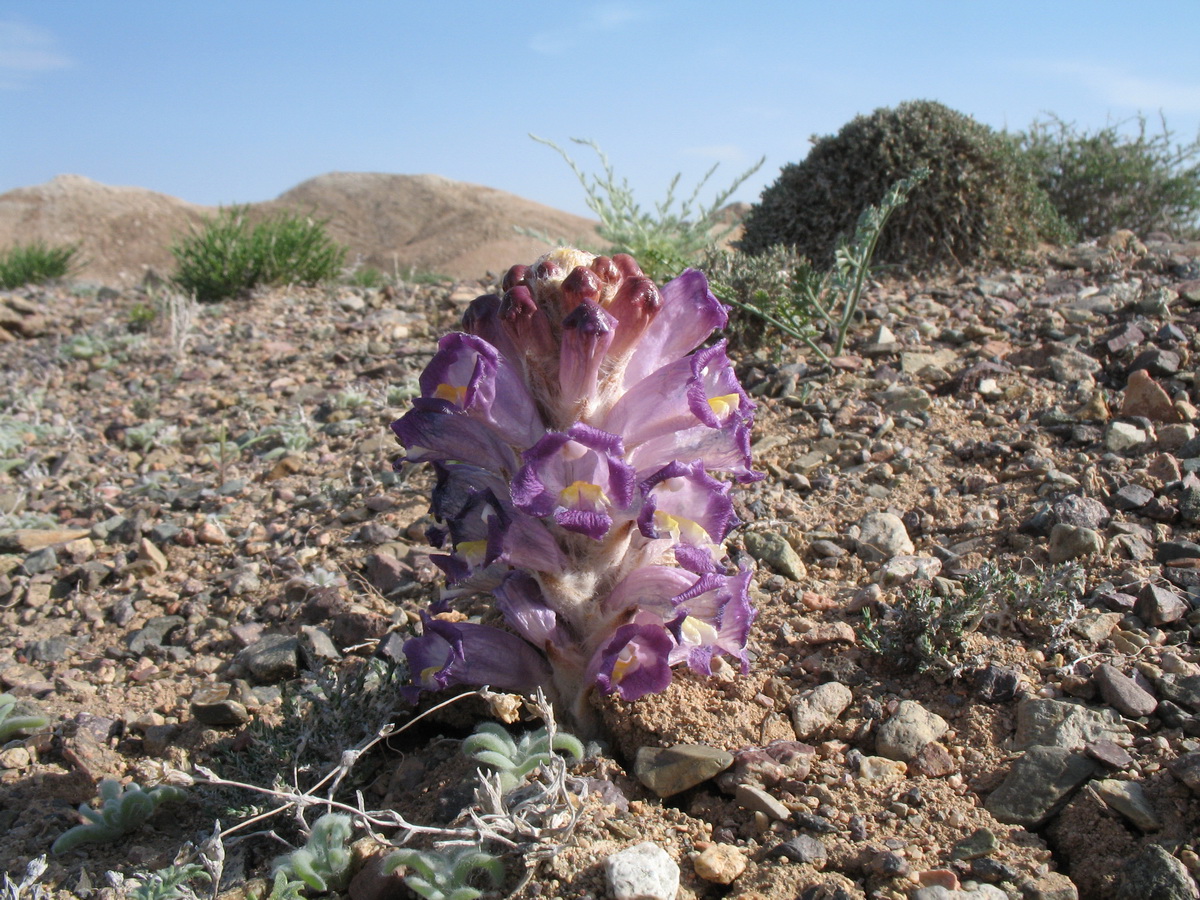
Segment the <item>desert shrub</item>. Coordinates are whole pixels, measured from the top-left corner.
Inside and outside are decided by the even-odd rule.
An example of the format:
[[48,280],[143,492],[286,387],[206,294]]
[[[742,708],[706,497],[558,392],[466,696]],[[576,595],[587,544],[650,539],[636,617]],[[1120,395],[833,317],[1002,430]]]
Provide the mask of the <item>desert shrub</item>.
[[[833,356],[842,354],[863,291],[872,271],[873,256],[889,219],[907,200],[912,191],[930,175],[928,169],[921,169],[890,186],[879,205],[870,205],[860,213],[852,239],[838,242],[832,267],[824,273],[817,272],[804,257],[785,245],[776,245],[756,257],[739,251],[708,253],[709,277],[717,294],[738,311],[730,320],[731,343],[748,348],[765,344],[763,324],[801,341],[827,362],[830,356],[817,341],[826,332]],[[748,321],[745,314],[759,322]]]
[[588,207],[600,220],[598,234],[607,244],[603,251],[608,254],[626,253],[636,258],[647,275],[659,282],[668,280],[696,263],[698,254],[720,244],[740,223],[722,221],[722,208],[735,191],[763,165],[765,157],[739,176],[707,205],[699,201],[700,194],[716,170],[717,164],[710,168],[685,200],[676,196],[681,175],[677,174],[670,183],[664,200],[655,204],[653,211],[645,210],[636,201],[627,179],[618,179],[608,158],[594,141],[574,138],[573,142],[590,148],[598,158],[602,175],[588,175],[562,147],[550,141],[531,135],[533,139],[557,151],[578,178],[586,193]]
[[965,575],[957,591],[946,596],[924,583],[909,588],[897,604],[885,610],[881,619],[873,617],[869,608],[864,608],[864,623],[858,634],[863,645],[899,671],[930,672],[943,677],[956,677],[986,661],[971,657],[966,648],[967,636],[977,631],[994,637],[1016,633],[1040,646],[1050,655],[1067,644],[1070,628],[1084,609],[1080,598],[1083,572],[1078,565],[1069,564],[1047,569],[1031,566],[1027,573],[989,563]]
[[291,213],[282,213],[253,225],[248,222],[246,207],[230,207],[171,247],[178,266],[174,281],[184,290],[205,303],[243,295],[258,286],[285,284],[315,284],[335,278],[341,271],[347,251],[328,236],[324,223]]
[[876,261],[918,271],[969,264],[985,258],[1012,259],[1042,240],[1064,240],[1069,233],[1038,186],[1023,155],[1009,138],[944,105],[930,101],[912,101],[854,118],[834,136],[814,137],[812,150],[802,162],[787,165],[746,217],[741,249],[756,254],[778,244],[790,245],[821,269],[834,264],[836,248],[853,235],[860,212],[883,196],[890,186],[921,168],[930,169],[930,177],[917,189],[877,243]]
[[1032,163],[1038,181],[1061,216],[1084,237],[1098,237],[1124,227],[1142,233],[1161,229],[1187,235],[1196,233],[1200,208],[1200,137],[1188,145],[1176,144],[1164,118],[1161,133],[1148,132],[1146,118],[1138,116],[1136,134],[1125,129],[1129,122],[1112,124],[1088,133],[1052,115],[1048,120],[1034,122],[1028,131],[1017,135],[1018,144]]
[[75,245],[50,246],[39,240],[26,244],[17,244],[0,254],[0,289],[10,290],[28,284],[37,284],[64,277],[72,268],[78,249]]

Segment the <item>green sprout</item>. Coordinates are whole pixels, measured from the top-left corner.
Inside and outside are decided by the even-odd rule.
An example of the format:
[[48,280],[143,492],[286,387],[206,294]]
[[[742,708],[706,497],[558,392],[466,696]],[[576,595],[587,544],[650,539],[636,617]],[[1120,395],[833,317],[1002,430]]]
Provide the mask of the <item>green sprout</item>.
[[103,808],[96,810],[83,803],[78,811],[87,821],[68,830],[55,841],[51,849],[57,855],[87,843],[105,843],[114,841],[144,824],[162,803],[183,800],[186,793],[180,788],[168,785],[158,785],[147,792],[134,782],[123,789],[116,779],[103,779],[98,786]]
[[348,815],[331,813],[323,816],[313,824],[309,838],[304,846],[276,859],[275,864],[276,877],[283,875],[290,881],[299,880],[312,889],[321,892],[345,889],[348,883],[351,858],[351,851],[345,846],[352,833],[351,819]]
[[269,894],[263,895],[251,895],[252,900],[303,900],[303,892],[307,887],[304,882],[289,879],[283,871],[277,871]]
[[385,873],[390,874],[403,865],[411,870],[404,879],[408,888],[427,900],[476,900],[483,892],[466,884],[475,870],[480,869],[486,873],[494,886],[499,886],[503,879],[504,870],[500,860],[474,846],[464,846],[440,851],[420,851],[413,849],[400,849],[390,854],[384,864]]
[[578,761],[584,757],[584,746],[575,736],[557,731],[552,737],[546,727],[524,734],[519,741],[515,741],[503,727],[493,722],[484,722],[477,726],[474,733],[463,741],[462,751],[479,762],[496,770],[499,776],[502,791],[507,792],[518,786],[539,766],[549,761],[555,751],[564,750]]
[[201,865],[193,863],[174,865],[139,878],[139,883],[129,895],[132,900],[195,900],[196,894],[187,883],[196,879],[210,882],[211,878]]
[[23,732],[35,731],[45,727],[49,724],[49,719],[43,716],[25,715],[12,715],[15,708],[16,698],[9,694],[0,694],[0,744],[7,741]]

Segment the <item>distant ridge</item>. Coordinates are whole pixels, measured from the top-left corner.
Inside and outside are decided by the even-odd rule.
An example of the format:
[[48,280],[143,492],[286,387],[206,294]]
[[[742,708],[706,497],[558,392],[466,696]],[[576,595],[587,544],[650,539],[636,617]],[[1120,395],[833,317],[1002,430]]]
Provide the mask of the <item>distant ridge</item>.
[[[268,202],[248,205],[254,219],[285,209],[326,220],[331,236],[350,247],[351,259],[389,272],[433,272],[463,279],[477,278],[489,271],[499,273],[515,262],[529,262],[546,250],[546,244],[517,232],[517,226],[554,237],[595,245],[595,222],[491,188],[446,179],[440,176],[334,172],[309,179]],[[0,247],[35,240],[80,244],[83,263],[76,277],[113,284],[131,284],[141,279],[150,268],[164,276],[174,269],[169,245],[218,209],[194,204],[143,188],[108,186],[79,175],[60,175],[45,183],[0,194]]]

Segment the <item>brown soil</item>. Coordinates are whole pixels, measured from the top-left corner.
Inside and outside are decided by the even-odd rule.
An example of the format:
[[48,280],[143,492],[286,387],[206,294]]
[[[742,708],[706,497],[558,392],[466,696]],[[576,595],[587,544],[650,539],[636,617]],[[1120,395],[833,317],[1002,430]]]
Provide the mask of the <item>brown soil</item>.
[[[909,897],[923,884],[994,883],[1009,896],[1111,897],[1124,863],[1148,843],[1158,843],[1196,873],[1200,799],[1170,767],[1199,748],[1196,708],[1124,719],[1128,760],[1112,763],[1103,777],[1139,784],[1159,826],[1145,833],[1083,789],[1043,827],[1002,824],[984,806],[1021,754],[1012,744],[1019,704],[1039,695],[1111,710],[1091,675],[1105,661],[1164,697],[1164,671],[1185,679],[1200,671],[1196,614],[1152,625],[1136,615],[1118,615],[1106,632],[1082,627],[1116,593],[1188,581],[1189,568],[1160,564],[1155,547],[1200,537],[1187,497],[1182,431],[1143,421],[1153,445],[1118,453],[1104,443],[1135,355],[1149,348],[1178,355],[1178,373],[1159,376],[1187,427],[1200,418],[1192,357],[1200,330],[1199,248],[1159,243],[1143,253],[1076,248],[1053,265],[872,285],[847,355],[830,367],[773,341],[741,352],[740,376],[759,404],[753,456],[767,479],[735,491],[744,528],[728,542],[734,561],[755,566],[751,673],[722,667],[707,681],[681,671],[667,692],[632,703],[597,701],[606,736],[571,773],[582,794],[537,820],[545,835],[506,855],[506,891],[522,898],[605,898],[604,861],[611,853],[650,840],[681,866],[680,900]],[[185,344],[166,309],[144,334],[131,334],[132,312],[154,302],[142,289],[57,285],[2,294],[0,434],[0,687],[50,724],[0,746],[0,869],[17,876],[72,824],[105,776],[148,784],[195,779],[184,800],[121,839],[53,856],[43,881],[56,896],[117,900],[119,879],[164,868],[182,851],[277,804],[250,788],[204,785],[200,766],[248,786],[307,791],[344,765],[335,798],[433,828],[454,824],[477,782],[458,745],[472,724],[505,710],[473,698],[349,757],[386,723],[412,720],[386,665],[439,586],[423,536],[432,477],[425,469],[392,471],[397,450],[388,429],[440,337],[491,278],[449,284],[275,291],[199,310]],[[994,617],[946,649],[946,664],[919,675],[904,661],[912,646],[877,655],[864,640],[866,615],[902,614],[918,586],[868,560],[853,535],[867,510],[899,514],[919,557],[943,564],[930,590],[951,593],[985,561],[1029,576],[1050,568],[1048,534],[1027,524],[1044,506],[1068,497],[1093,499],[1104,511],[1100,545],[1079,558],[1083,606]],[[810,735],[811,767],[767,791],[790,815],[778,820],[710,781],[661,801],[633,777],[637,749],[695,742],[734,751],[797,738],[791,707],[811,689],[836,680],[852,691],[850,706]],[[298,837],[292,813],[226,835],[223,897],[240,900],[264,885],[273,859]],[[884,763],[867,779],[879,731],[907,699],[944,718],[949,730],[906,764]],[[784,536],[808,570],[793,579],[750,557],[743,535],[756,530]],[[746,868],[728,887],[700,877],[695,859],[717,844],[730,849]],[[404,894],[366,861],[347,894],[357,900]],[[1020,683],[1008,697],[985,696],[974,676],[987,665],[1006,667]],[[983,828],[995,839],[983,863],[954,858],[954,845]],[[237,702],[230,722],[207,722],[204,701],[215,693]],[[784,843],[816,838],[825,858],[794,862]],[[1095,365],[1087,379],[1052,365],[1066,349]],[[1159,505],[1129,509],[1121,489],[1148,486]],[[1110,336],[1137,322],[1143,344],[1114,351]],[[1098,294],[1127,287],[1127,300],[1094,310]],[[554,833],[577,816],[575,834],[554,852]],[[914,353],[941,353],[938,363],[911,370]],[[400,841],[395,820],[374,832]],[[501,236],[504,223],[472,224]],[[530,262],[532,252],[495,263]]]

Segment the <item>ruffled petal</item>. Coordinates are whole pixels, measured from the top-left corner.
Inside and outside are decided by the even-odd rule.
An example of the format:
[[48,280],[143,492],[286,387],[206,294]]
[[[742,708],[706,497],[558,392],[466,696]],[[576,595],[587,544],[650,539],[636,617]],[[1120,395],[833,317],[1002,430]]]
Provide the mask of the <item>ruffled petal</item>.
[[661,287],[662,307],[635,347],[625,371],[625,386],[630,386],[661,367],[686,355],[695,349],[716,329],[725,327],[729,318],[726,309],[709,289],[707,280],[700,270],[687,269],[679,276]]
[[453,623],[423,615],[425,633],[404,643],[403,652],[408,662],[413,684],[403,689],[409,700],[415,700],[424,690],[438,690],[457,685],[488,685],[499,690],[525,693],[547,683],[550,676],[550,665],[532,646],[517,636],[493,627],[466,622]]

